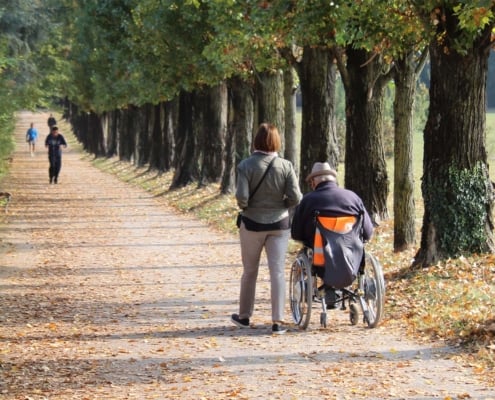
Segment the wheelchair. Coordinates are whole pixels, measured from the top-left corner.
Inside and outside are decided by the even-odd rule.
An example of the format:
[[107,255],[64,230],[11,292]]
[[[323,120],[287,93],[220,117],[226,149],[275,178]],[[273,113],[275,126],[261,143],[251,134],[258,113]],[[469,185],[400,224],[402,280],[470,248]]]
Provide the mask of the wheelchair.
[[313,249],[305,247],[298,254],[291,267],[289,293],[291,311],[294,322],[302,329],[306,329],[310,323],[313,303],[321,303],[320,322],[322,327],[327,328],[327,306],[344,310],[349,309],[350,324],[355,325],[359,322],[361,315],[364,324],[371,328],[378,326],[384,312],[385,283],[381,263],[370,253],[365,251],[364,260],[353,283],[348,287],[338,290],[330,288],[340,295],[327,303],[326,295],[328,288],[323,284],[322,275],[322,267],[313,266]]

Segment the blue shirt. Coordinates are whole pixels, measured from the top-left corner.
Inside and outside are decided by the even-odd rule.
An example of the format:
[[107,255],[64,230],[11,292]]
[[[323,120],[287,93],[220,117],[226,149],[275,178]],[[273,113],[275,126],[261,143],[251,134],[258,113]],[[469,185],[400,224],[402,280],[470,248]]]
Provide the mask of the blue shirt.
[[34,141],[37,139],[38,135],[38,133],[36,129],[34,128],[29,128],[27,131],[26,135],[26,139],[29,141]]

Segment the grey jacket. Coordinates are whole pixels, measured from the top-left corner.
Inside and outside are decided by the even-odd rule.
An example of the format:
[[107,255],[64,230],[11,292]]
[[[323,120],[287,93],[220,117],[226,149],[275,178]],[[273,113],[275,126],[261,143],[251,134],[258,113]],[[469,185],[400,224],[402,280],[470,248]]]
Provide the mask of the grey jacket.
[[240,162],[237,168],[237,180],[236,197],[238,205],[243,211],[243,215],[252,220],[259,223],[268,224],[278,222],[289,215],[288,209],[297,205],[302,197],[297,178],[293,166],[291,162],[277,156],[270,170],[251,200],[249,200],[250,193],[255,189],[261,179],[273,156],[258,152],[254,152],[250,157]]

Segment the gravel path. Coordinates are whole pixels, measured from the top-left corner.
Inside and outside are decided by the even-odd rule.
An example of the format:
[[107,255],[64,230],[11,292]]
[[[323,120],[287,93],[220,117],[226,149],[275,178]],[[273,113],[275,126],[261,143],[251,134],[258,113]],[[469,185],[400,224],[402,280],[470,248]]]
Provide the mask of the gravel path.
[[[330,311],[330,328],[320,329],[316,311],[308,331],[300,331],[293,326],[285,336],[271,336],[267,267],[262,268],[254,317],[255,329],[239,330],[230,323],[229,315],[236,311],[241,270],[238,238],[215,231],[196,219],[177,213],[160,199],[94,168],[89,158],[73,144],[64,152],[62,170],[57,186],[48,184],[48,161],[42,142],[46,133],[47,114],[21,112],[16,129],[17,150],[13,157],[11,173],[0,185],[0,191],[11,192],[12,200],[0,226],[0,399],[366,399],[495,399],[495,389],[482,385],[467,366],[461,366],[453,360],[454,350],[437,343],[416,343],[384,325],[371,330],[362,325],[350,326],[347,313],[337,310]],[[30,156],[23,137],[31,121],[39,128],[42,137],[35,157]],[[65,128],[60,130],[67,137],[72,137]]]

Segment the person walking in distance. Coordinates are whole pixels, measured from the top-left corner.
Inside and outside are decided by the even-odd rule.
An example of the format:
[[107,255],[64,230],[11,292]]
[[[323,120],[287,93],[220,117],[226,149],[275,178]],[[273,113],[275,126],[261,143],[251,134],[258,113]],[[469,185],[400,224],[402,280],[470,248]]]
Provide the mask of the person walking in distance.
[[26,140],[28,143],[29,149],[31,156],[34,156],[35,151],[35,147],[36,141],[38,137],[38,132],[36,128],[34,128],[34,123],[31,123],[29,128],[26,133]]
[[58,182],[58,178],[61,168],[62,151],[62,147],[67,148],[67,144],[65,139],[63,135],[58,132],[58,126],[52,126],[51,131],[45,140],[45,146],[48,150],[48,156],[50,165],[49,168],[49,182],[57,184]]
[[272,334],[284,334],[287,329],[283,326],[285,305],[285,260],[290,230],[289,208],[297,206],[302,196],[292,162],[277,156],[281,146],[281,140],[277,127],[268,123],[263,123],[259,127],[253,143],[254,150],[251,156],[241,161],[237,168],[238,176],[237,180],[236,197],[238,205],[243,211],[239,230],[243,271],[240,284],[239,313],[232,314],[231,321],[240,328],[249,328],[254,308],[256,287],[261,255],[264,248],[266,254],[270,276],[271,294]]
[[54,114],[50,114],[49,119],[48,117],[47,123],[50,129],[50,133],[52,128],[52,127],[56,125],[57,124],[56,120],[53,115]]

